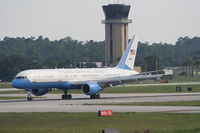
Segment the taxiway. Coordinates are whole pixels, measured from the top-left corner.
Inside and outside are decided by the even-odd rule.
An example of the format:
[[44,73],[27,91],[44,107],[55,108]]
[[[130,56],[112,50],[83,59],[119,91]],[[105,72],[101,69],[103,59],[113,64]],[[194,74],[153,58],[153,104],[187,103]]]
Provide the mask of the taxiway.
[[[105,104],[122,103],[145,102],[157,102],[180,101],[191,101],[200,100],[200,93],[168,93],[162,94],[164,93],[155,94],[151,93],[139,94],[134,94],[130,93],[128,94],[101,94],[102,99],[89,99],[89,97],[83,94],[73,94],[73,99],[71,100],[61,100],[60,96],[62,95],[58,94],[49,94],[45,95],[45,98],[34,99],[34,101],[29,101],[31,102],[26,101],[26,99],[16,100],[0,100],[0,112],[98,112],[98,110],[113,110],[113,112],[160,112],[183,113],[200,113],[200,107],[196,106],[139,106],[105,105],[98,105],[101,104]],[[26,96],[26,94],[1,94],[0,97],[7,96],[11,97],[18,96]]]

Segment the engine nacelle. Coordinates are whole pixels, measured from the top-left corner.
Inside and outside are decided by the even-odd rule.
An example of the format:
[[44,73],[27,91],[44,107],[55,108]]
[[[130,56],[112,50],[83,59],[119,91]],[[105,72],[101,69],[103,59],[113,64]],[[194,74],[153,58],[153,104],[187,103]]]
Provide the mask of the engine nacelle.
[[49,92],[49,89],[33,89],[32,92],[32,94],[36,96],[40,96],[44,95]]
[[100,92],[102,89],[99,84],[98,84],[94,82],[89,82],[86,84],[82,85],[82,92],[83,90],[84,94],[89,95],[94,95]]

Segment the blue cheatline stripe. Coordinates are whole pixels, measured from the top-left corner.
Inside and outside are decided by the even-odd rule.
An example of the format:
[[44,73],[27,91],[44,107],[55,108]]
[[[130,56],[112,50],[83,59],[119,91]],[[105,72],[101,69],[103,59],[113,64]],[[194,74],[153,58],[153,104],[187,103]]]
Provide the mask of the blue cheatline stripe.
[[133,70],[132,69],[128,67],[125,63],[126,60],[130,51],[132,45],[135,38],[135,36],[133,36],[133,37],[129,43],[129,44],[126,50],[125,51],[125,52],[120,61],[118,65],[117,64],[117,68],[129,70]]
[[19,89],[37,89],[44,88],[42,89],[48,88],[46,89],[51,88],[67,89],[78,89],[77,86],[72,85],[70,82],[44,82],[38,83],[40,82],[35,83],[31,83],[29,80],[23,79],[14,79],[12,82],[12,86]]

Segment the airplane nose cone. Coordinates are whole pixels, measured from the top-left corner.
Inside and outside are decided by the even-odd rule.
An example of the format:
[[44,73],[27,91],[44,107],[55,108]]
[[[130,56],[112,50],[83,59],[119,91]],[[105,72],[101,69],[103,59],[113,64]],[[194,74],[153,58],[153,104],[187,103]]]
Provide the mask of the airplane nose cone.
[[22,79],[14,79],[12,82],[12,86],[15,88],[21,89],[25,89],[27,86],[27,81]]
[[17,79],[15,79],[12,81],[12,85],[14,88],[18,88],[19,87],[19,83]]

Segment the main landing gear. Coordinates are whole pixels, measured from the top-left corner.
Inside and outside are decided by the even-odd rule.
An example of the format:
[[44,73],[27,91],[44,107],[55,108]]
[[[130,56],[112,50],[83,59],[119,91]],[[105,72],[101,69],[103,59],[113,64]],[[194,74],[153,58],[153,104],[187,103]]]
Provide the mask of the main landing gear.
[[31,95],[31,90],[29,90],[27,94],[27,101],[32,101],[33,99]]
[[65,99],[72,99],[72,95],[67,93],[69,92],[67,90],[63,90],[64,93],[65,94],[60,97],[64,100]]
[[96,94],[94,95],[90,95],[90,98],[93,99],[100,99],[100,94]]

